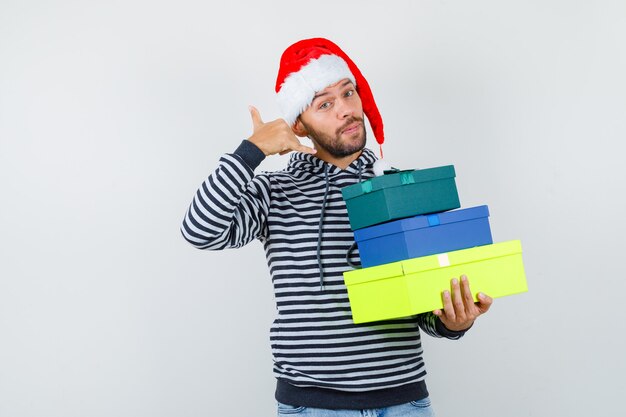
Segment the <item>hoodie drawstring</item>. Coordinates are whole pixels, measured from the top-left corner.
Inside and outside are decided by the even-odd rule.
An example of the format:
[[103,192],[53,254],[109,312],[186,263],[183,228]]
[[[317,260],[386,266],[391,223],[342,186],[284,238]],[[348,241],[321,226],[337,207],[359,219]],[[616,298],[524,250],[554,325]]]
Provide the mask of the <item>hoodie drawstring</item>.
[[321,245],[323,229],[323,222],[326,206],[329,189],[329,166],[330,165],[326,164],[324,173],[325,177],[325,190],[322,205],[319,224],[319,228],[317,246],[317,257],[318,265],[320,273],[320,291],[324,291],[324,274],[323,267],[321,259]]
[[[329,190],[329,166],[327,163],[324,168],[325,186],[325,190],[322,205],[319,223],[319,227],[317,245],[317,260],[320,273],[320,291],[324,291],[324,272],[321,257],[321,246],[323,230],[323,223]],[[358,175],[358,183],[362,182],[362,177],[364,165],[362,159],[357,159]],[[349,258],[350,253],[357,247],[355,242],[347,254],[347,258]],[[353,263],[348,259],[348,264],[353,267],[359,267],[360,265]]]
[[362,182],[362,175],[363,167],[363,163],[361,159],[359,159],[357,160],[358,172],[358,181],[359,183]]

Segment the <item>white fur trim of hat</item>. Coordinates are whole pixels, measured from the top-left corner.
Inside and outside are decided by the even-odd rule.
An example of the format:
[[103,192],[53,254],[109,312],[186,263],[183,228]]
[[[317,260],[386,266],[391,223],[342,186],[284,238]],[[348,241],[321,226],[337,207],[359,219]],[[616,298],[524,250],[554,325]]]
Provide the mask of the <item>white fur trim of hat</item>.
[[319,58],[311,60],[298,71],[292,73],[286,77],[277,94],[277,100],[279,108],[285,120],[290,126],[294,124],[299,115],[307,109],[313,101],[315,94],[336,83],[344,79],[350,79],[356,87],[356,81],[347,64],[343,59],[335,55],[321,55]]

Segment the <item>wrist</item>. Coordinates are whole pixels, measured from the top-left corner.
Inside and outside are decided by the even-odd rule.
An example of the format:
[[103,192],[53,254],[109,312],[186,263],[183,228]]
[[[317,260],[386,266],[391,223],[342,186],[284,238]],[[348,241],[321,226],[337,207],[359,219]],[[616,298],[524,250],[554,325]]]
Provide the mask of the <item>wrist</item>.
[[249,167],[253,170],[256,169],[265,158],[266,156],[264,152],[253,142],[249,140],[243,140],[239,146],[234,152],[234,154],[240,157],[244,162]]
[[435,323],[436,328],[438,332],[442,335],[446,337],[458,337],[462,336],[473,326],[473,322],[467,327],[463,329],[457,330],[453,328],[453,329],[448,328],[443,322],[439,316]]
[[260,141],[254,136],[256,135],[252,135],[246,140],[251,144],[252,144],[261,151],[264,155],[264,156],[268,156],[271,154],[264,149],[263,150],[263,146],[261,146]]

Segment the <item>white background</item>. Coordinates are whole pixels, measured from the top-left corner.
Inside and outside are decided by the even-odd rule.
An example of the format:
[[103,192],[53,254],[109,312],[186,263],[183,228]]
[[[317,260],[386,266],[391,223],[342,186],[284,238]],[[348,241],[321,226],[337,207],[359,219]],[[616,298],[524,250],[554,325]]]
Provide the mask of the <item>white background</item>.
[[[498,300],[461,342],[426,339],[427,381],[438,416],[617,416],[623,409],[625,363],[624,318],[624,180],[622,143],[626,138],[626,5],[623,1],[521,0],[318,1],[230,2],[129,0],[100,2],[0,0],[0,417],[270,416],[275,414],[268,333],[274,310],[271,285],[261,245],[257,242],[237,251],[205,252],[191,248],[180,236],[179,225],[198,185],[213,170],[221,154],[232,151],[252,131],[247,105],[255,104],[266,121],[279,117],[273,91],[280,54],[291,42],[318,35],[334,40],[352,57],[369,80],[386,125],[385,159],[403,169],[455,164],[462,207],[489,204],[494,241],[521,239],[530,292]],[[286,165],[287,156],[264,160],[261,169],[272,170]]]

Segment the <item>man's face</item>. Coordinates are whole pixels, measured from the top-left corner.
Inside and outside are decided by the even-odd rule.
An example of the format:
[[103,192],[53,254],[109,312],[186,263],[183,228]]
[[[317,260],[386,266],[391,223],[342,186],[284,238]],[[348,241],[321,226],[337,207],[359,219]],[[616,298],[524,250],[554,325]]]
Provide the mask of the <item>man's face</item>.
[[315,96],[310,106],[300,115],[299,120],[305,128],[308,135],[317,147],[324,150],[334,157],[341,158],[351,155],[363,149],[366,142],[366,133],[364,123],[362,105],[361,101],[352,82],[346,79],[324,89]]

